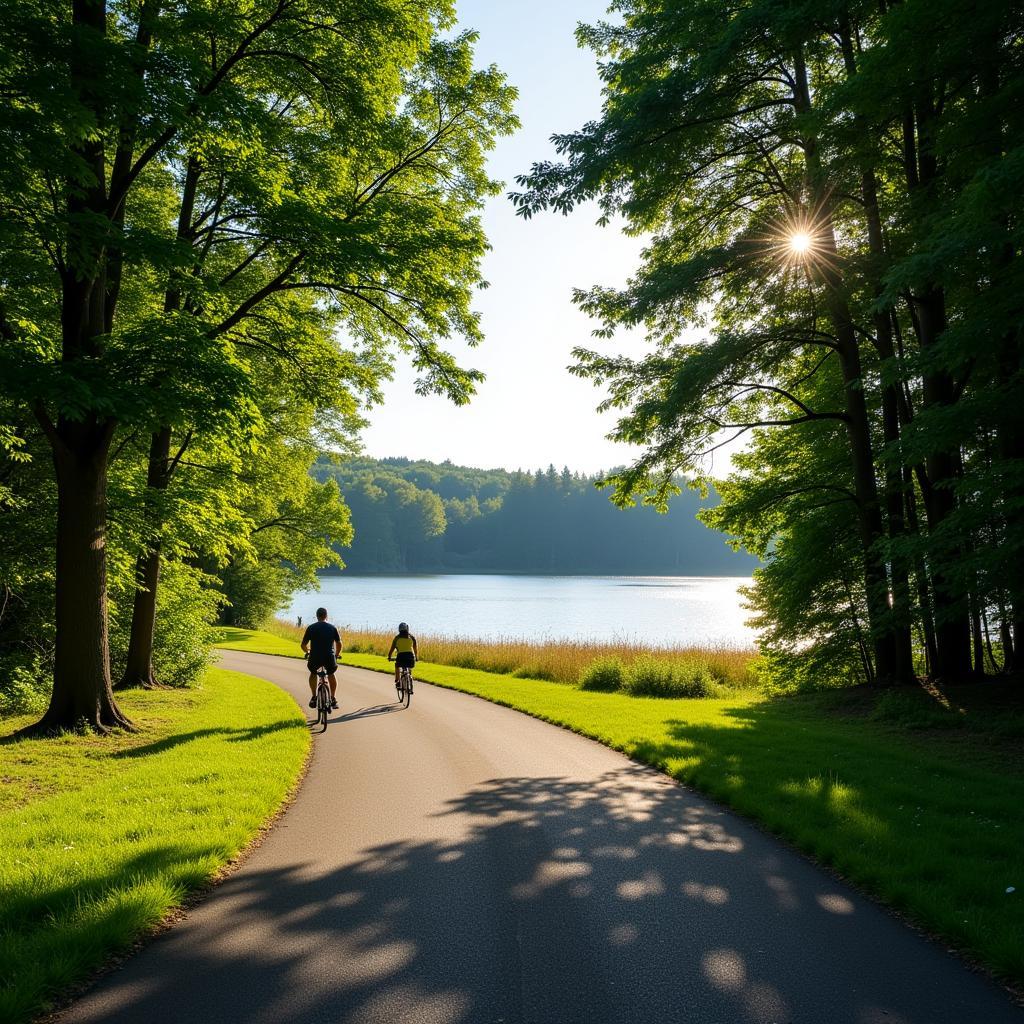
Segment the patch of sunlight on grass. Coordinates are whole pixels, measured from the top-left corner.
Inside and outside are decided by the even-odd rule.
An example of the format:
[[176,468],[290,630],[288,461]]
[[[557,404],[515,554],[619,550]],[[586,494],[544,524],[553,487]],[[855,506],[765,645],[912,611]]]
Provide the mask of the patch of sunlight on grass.
[[[83,980],[110,956],[129,947],[191,893],[204,886],[251,841],[294,786],[311,743],[304,718],[291,697],[265,680],[213,669],[197,690],[136,691],[118,697],[139,731],[106,736],[68,733],[54,739],[7,740],[0,745],[0,775],[6,780],[0,803],[0,1019],[15,1024],[40,1014],[61,991]],[[14,723],[4,723],[1,741],[14,731]]]

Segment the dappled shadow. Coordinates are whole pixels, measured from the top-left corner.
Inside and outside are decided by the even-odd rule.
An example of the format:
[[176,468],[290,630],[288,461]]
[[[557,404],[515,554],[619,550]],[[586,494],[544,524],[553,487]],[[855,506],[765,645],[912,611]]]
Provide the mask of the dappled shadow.
[[[1024,1020],[1005,998],[893,920],[755,830],[644,768],[627,765],[589,781],[560,776],[493,778],[425,810],[412,839],[366,846],[344,864],[322,870],[310,858],[275,862],[264,847],[201,908],[76,1007],[71,1020],[111,1024],[221,1021],[450,1024],[645,1024],[649,1022],[891,1024],[1007,1024]],[[381,792],[379,814],[389,813]]]

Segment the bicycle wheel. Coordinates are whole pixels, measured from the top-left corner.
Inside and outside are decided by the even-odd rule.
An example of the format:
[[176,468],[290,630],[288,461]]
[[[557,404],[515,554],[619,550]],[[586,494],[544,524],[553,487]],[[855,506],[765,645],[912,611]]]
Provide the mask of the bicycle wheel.
[[318,689],[318,720],[322,725],[322,731],[326,731],[330,712],[330,697],[328,688],[322,685]]
[[408,668],[403,668],[402,673],[403,703],[407,708],[411,702],[412,686],[411,674]]

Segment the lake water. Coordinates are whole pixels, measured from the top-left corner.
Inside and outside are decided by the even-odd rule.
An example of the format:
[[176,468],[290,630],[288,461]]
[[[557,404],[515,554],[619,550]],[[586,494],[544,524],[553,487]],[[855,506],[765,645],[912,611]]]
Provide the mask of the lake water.
[[738,589],[751,581],[744,577],[602,577],[474,575],[370,576],[341,575],[322,577],[320,592],[298,592],[282,616],[311,622],[319,605],[327,607],[331,621],[355,628],[394,630],[400,620],[409,621],[413,632],[424,639],[432,634],[476,638],[635,640],[651,646],[688,645],[752,646],[756,634],[744,624],[749,613],[742,608]]

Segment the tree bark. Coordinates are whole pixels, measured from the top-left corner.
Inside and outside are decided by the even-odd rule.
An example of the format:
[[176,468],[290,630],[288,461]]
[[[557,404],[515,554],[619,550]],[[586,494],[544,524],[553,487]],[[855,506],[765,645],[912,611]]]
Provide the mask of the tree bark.
[[50,734],[85,723],[101,732],[116,727],[130,728],[131,724],[116,705],[110,678],[106,577],[106,472],[108,451],[114,428],[111,421],[70,422],[62,419],[52,433],[58,494],[56,553],[56,641],[53,690],[48,710],[40,721],[24,732]]
[[[1006,512],[1006,534],[1012,540],[1003,573],[1008,593],[1011,622],[1007,623],[1005,615],[1001,619],[1005,671],[1014,672],[1024,667],[1020,654],[1024,649],[1024,491],[1021,484],[1021,469],[1024,465],[1024,419],[1019,398],[1019,383],[1023,360],[1020,301],[1018,294],[1016,316],[1009,317],[1011,325],[1000,340],[997,356],[996,383],[1002,394],[1001,415],[996,427],[996,453],[1003,466],[1003,501]],[[1002,216],[998,223],[1005,240],[995,254],[992,285],[1013,288],[1011,269],[1018,256],[1012,237],[1012,223],[1009,216]],[[1000,94],[1004,54],[1003,41],[997,33],[990,38],[990,52],[980,75],[980,94],[990,101]],[[990,159],[997,162],[1007,150],[1007,126],[1000,120],[994,120],[986,148]]]
[[[952,680],[964,679],[971,674],[971,648],[968,597],[950,576],[949,568],[957,565],[963,555],[961,545],[954,541],[943,547],[933,544],[931,561],[937,653],[934,675],[939,679]],[[960,457],[958,451],[939,450],[929,452],[925,459],[925,467],[931,486],[931,499],[926,505],[930,537],[934,537],[944,523],[956,510],[957,469]],[[946,324],[944,295],[940,289],[933,288],[917,298],[920,343],[924,351],[934,348]],[[923,405],[925,409],[949,406],[955,402],[955,386],[951,375],[943,369],[925,369],[922,380]]]
[[1024,498],[1019,481],[1019,467],[1024,466],[1024,426],[1021,422],[1021,413],[1012,393],[1013,381],[1019,377],[1021,370],[1021,348],[1015,335],[1003,338],[999,364],[999,385],[1007,395],[1005,420],[997,425],[997,451],[999,459],[1010,471],[1005,475],[1004,494],[1007,534],[1018,541],[1016,545],[1011,545],[1011,555],[1005,568],[1005,577],[1009,598],[1010,619],[1004,631],[1004,660],[1006,672],[1015,672],[1024,667],[1024,660],[1021,655],[1024,650],[1024,555],[1021,547],[1024,543]]
[[[937,649],[929,578],[925,561],[918,550],[913,556],[915,581],[918,597],[919,612],[925,643],[926,674],[933,675],[937,657]],[[904,467],[904,478],[906,505],[906,521],[909,533],[913,536],[920,535],[920,527],[917,512],[917,502],[913,487],[914,471],[909,467]]]
[[[961,554],[959,545],[955,541],[943,548],[932,543],[931,566],[936,638],[936,661],[933,673],[939,679],[955,680],[967,677],[971,671],[971,645],[968,601],[962,587],[957,587],[948,570],[958,562]],[[919,204],[925,205],[939,175],[939,166],[935,151],[936,111],[926,85],[905,113],[903,127],[905,170],[908,190]],[[942,525],[955,511],[958,451],[940,450],[927,453],[924,463],[931,490],[925,505],[930,538],[934,538]],[[946,326],[945,292],[935,283],[928,283],[914,299],[915,325],[922,352],[934,351]],[[922,375],[922,399],[925,410],[950,406],[957,400],[954,380],[947,368],[930,364],[927,360]]]
[[[138,554],[136,566],[136,583],[127,659],[123,675],[117,686],[118,690],[138,687],[155,688],[159,686],[152,664],[157,606],[157,595],[161,564],[161,546],[158,534],[154,534],[146,548]],[[150,493],[164,491],[169,487],[171,427],[163,427],[152,436],[149,457],[147,484]],[[159,514],[152,506],[146,519],[153,523]],[[149,501],[151,506],[157,503]]]
[[[892,624],[896,677],[900,682],[915,681],[911,624],[911,606],[908,561],[901,547],[905,540],[906,529],[901,461],[896,458],[901,433],[899,403],[901,382],[894,376],[887,383],[883,383],[882,398],[883,435],[886,448],[884,489],[888,532],[892,547],[889,568],[892,590]],[[868,225],[869,246],[873,255],[881,259],[885,253],[874,170],[866,167],[862,174],[862,190]],[[890,316],[887,311],[877,309],[873,315],[876,349],[881,360],[893,370],[896,365],[896,353]],[[875,289],[876,300],[880,297],[882,290],[879,283]]]

